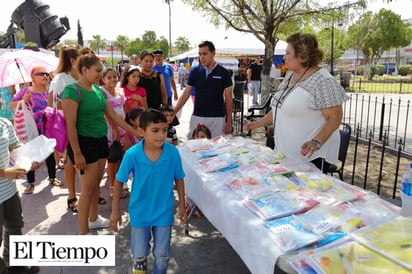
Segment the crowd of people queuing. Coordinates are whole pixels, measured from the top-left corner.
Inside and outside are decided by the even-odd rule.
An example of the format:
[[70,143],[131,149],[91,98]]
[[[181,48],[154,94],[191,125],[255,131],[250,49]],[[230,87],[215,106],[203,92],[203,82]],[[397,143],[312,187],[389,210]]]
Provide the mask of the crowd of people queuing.
[[[68,209],[78,214],[79,230],[80,235],[89,234],[91,229],[110,227],[117,232],[121,219],[118,200],[130,196],[129,211],[132,229],[130,247],[134,271],[146,271],[151,240],[153,240],[154,273],[166,273],[170,253],[170,242],[174,211],[173,187],[178,193],[178,205],[180,222],[186,222],[186,211],[184,185],[185,175],[177,148],[176,115],[192,95],[194,107],[190,120],[188,138],[209,138],[232,133],[233,84],[230,72],[215,61],[216,48],[212,42],[205,41],[199,44],[199,65],[193,67],[188,74],[182,67],[178,72],[180,88],[184,90],[179,97],[171,66],[163,61],[163,53],[160,49],[150,52],[145,50],[139,55],[133,54],[120,75],[116,69],[106,68],[92,50],[75,46],[65,46],[60,49],[58,66],[53,76],[42,67],[34,67],[31,72],[31,85],[23,88],[10,98],[8,103],[12,111],[20,100],[32,107],[36,123],[40,124],[42,110],[48,106],[56,108],[64,114],[69,142],[66,152],[62,154],[55,152],[46,159],[49,183],[56,187],[66,185],[68,190],[67,205]],[[246,127],[251,130],[270,123],[274,124],[275,148],[291,159],[302,159],[313,162],[323,170],[328,164],[336,162],[339,145],[338,127],[342,117],[341,106],[347,97],[343,90],[326,71],[319,66],[323,56],[313,35],[296,34],[289,37],[284,63],[288,71],[272,103],[272,110],[261,120],[249,123]],[[23,178],[26,171],[16,167],[7,167],[9,152],[19,144],[10,121],[2,118],[0,122],[0,149],[1,153],[0,180],[0,229],[4,229],[4,252],[1,260],[0,273],[8,266],[8,234],[22,234],[21,207],[15,180]],[[112,212],[109,220],[98,214],[98,205],[107,202],[100,194],[100,185],[105,169],[107,169],[109,191],[112,204]],[[260,88],[261,61],[257,57],[254,63],[242,72],[253,87],[253,101],[257,104],[257,94]],[[24,194],[35,194],[35,180],[34,171],[40,164],[34,161],[31,171],[26,172],[27,186]],[[116,160],[108,160],[109,152],[116,142],[121,145],[122,157]],[[64,183],[56,179],[56,169],[64,163]],[[75,188],[75,175],[79,176],[81,188],[79,198]],[[128,190],[130,179],[132,187]]]

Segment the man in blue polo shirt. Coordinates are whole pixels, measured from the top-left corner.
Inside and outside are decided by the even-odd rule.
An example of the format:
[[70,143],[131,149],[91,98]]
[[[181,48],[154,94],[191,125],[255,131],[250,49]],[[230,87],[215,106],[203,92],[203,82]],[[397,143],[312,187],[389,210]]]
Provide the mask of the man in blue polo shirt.
[[174,73],[171,65],[163,62],[163,54],[162,50],[158,49],[157,49],[153,51],[154,59],[154,64],[153,69],[158,72],[159,72],[163,75],[164,79],[167,96],[167,99],[168,105],[172,106],[172,94],[174,99],[174,100],[178,100],[178,95],[174,78]]
[[174,115],[180,110],[187,101],[190,96],[192,89],[196,88],[196,98],[194,101],[194,109],[190,120],[189,135],[198,124],[204,124],[211,130],[212,138],[221,135],[232,133],[232,111],[233,107],[232,94],[232,81],[229,73],[224,67],[220,65],[214,60],[215,53],[215,48],[212,42],[205,41],[199,44],[199,59],[200,65],[194,68],[189,74],[186,87],[175,107]]

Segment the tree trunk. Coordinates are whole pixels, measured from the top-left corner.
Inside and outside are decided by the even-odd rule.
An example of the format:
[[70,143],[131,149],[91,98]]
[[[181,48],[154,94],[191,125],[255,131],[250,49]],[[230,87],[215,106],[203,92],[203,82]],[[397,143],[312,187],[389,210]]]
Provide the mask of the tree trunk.
[[271,67],[273,63],[274,54],[274,50],[276,46],[277,41],[275,40],[270,43],[266,43],[265,46],[265,54],[263,60],[263,66],[261,78],[261,103],[265,103],[270,95],[271,90],[270,83],[270,73]]

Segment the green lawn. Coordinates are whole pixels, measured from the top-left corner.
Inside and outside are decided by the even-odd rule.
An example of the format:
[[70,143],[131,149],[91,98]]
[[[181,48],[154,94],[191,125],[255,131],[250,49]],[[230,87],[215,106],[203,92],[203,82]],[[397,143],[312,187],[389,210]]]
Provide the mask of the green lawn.
[[356,92],[379,93],[393,93],[412,94],[412,82],[407,83],[403,82],[401,84],[401,79],[405,81],[406,80],[411,80],[411,76],[375,76],[372,81],[368,81],[362,76],[357,76],[356,79],[353,75],[350,81],[350,86],[349,90]]

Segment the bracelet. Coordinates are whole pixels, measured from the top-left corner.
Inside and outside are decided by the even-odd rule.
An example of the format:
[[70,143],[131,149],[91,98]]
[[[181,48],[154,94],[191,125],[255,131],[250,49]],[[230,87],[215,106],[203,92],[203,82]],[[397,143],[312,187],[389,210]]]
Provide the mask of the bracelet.
[[321,142],[316,139],[312,139],[311,141],[315,143],[317,147],[317,151],[318,150],[321,148],[322,144],[320,143]]
[[5,169],[0,169],[0,178],[5,178]]

